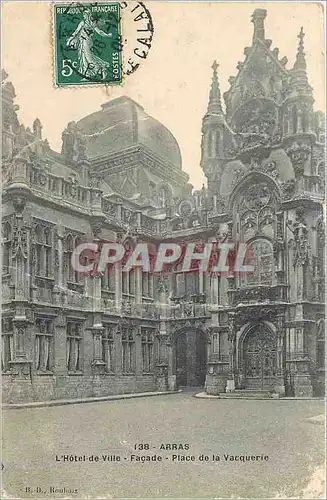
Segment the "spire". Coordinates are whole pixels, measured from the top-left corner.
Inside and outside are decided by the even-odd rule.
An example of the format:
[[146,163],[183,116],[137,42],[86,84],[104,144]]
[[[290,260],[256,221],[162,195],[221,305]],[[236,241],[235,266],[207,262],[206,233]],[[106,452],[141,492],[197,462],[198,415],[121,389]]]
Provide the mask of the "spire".
[[299,38],[299,44],[296,56],[296,60],[294,64],[293,69],[298,70],[306,70],[307,67],[305,58],[304,45],[304,38],[305,34],[303,30],[302,26],[300,32],[297,37]]
[[207,114],[222,114],[221,97],[219,85],[217,71],[217,67],[218,69],[219,65],[216,60],[215,60],[212,65],[213,72],[211,90],[210,88],[209,101],[207,110]]

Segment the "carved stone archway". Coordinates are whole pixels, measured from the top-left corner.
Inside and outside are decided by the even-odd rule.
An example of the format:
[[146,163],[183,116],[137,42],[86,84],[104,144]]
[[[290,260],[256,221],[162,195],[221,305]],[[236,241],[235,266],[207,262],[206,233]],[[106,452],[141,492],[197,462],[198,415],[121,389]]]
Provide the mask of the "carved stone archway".
[[244,332],[239,343],[239,375],[241,382],[243,388],[257,390],[273,390],[276,384],[278,373],[278,359],[277,361],[278,352],[277,335],[264,321],[250,326]]

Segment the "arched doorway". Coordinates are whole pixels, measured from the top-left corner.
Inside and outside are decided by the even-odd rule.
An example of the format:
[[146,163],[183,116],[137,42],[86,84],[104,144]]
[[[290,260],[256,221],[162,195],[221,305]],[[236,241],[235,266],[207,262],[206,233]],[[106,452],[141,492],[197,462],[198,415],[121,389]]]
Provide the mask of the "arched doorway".
[[252,327],[247,333],[243,343],[243,357],[245,388],[250,389],[263,389],[268,390],[273,389],[276,382],[277,368],[277,338],[275,333],[264,324],[259,324]]
[[200,330],[186,329],[177,334],[175,341],[175,364],[176,382],[178,387],[185,386],[193,387],[204,386],[205,382],[206,372],[207,350],[205,334]]

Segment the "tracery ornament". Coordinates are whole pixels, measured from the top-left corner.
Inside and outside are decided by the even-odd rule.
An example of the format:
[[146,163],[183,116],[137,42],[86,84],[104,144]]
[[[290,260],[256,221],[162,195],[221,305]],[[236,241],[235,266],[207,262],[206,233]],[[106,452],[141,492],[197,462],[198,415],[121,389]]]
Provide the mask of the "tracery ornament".
[[254,271],[243,276],[242,281],[243,285],[271,285],[273,281],[274,266],[273,249],[272,242],[263,239],[253,240],[249,246],[248,252],[249,250],[251,264],[254,266]]
[[[276,219],[276,211],[278,207],[279,201],[278,193],[264,182],[253,183],[246,188],[244,196],[241,196],[237,209],[240,216],[240,229],[242,237],[251,237],[263,233],[265,226],[271,226],[273,232],[275,231]],[[251,234],[246,235],[244,234],[251,229]]]
[[258,210],[265,206],[269,203],[270,199],[270,193],[267,185],[263,183],[259,184],[254,184],[249,187],[246,192],[245,196],[245,200],[247,205],[249,209],[254,210]]

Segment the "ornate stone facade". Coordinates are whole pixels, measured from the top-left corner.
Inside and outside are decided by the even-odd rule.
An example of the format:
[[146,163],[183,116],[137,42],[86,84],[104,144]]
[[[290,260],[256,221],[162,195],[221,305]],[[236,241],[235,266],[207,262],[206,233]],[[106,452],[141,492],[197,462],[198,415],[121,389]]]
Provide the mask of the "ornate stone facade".
[[[172,134],[129,98],[118,98],[77,123],[70,122],[62,134],[62,154],[52,151],[47,140],[42,138],[42,125],[36,118],[32,131],[18,122],[14,88],[3,73],[3,297],[2,352],[4,401],[11,402],[83,397],[154,390],[173,390],[178,385],[205,385],[207,393],[213,394],[242,390],[266,390],[281,395],[310,396],[324,393],[324,224],[322,217],[324,194],[324,134],[323,115],[313,110],[313,94],[307,78],[302,28],[295,64],[292,69],[286,69],[287,58],[279,59],[278,52],[265,37],[264,22],[266,10],[256,9],[253,15],[254,33],[251,47],[245,49],[245,59],[237,65],[238,75],[230,78],[230,88],[224,95],[226,113],[222,106],[218,78],[218,64],[214,63],[208,109],[203,119],[201,165],[207,179],[207,188],[193,192],[187,176],[182,170],[179,147]],[[111,269],[109,276],[79,276],[69,264],[72,251],[79,242],[94,240],[118,240],[130,247],[141,241],[151,241],[155,246],[164,240],[180,242],[242,241],[250,245],[255,263],[255,273],[243,276],[217,276],[199,272],[186,274],[177,266],[167,275],[153,276],[138,270],[123,274],[119,265]]]

